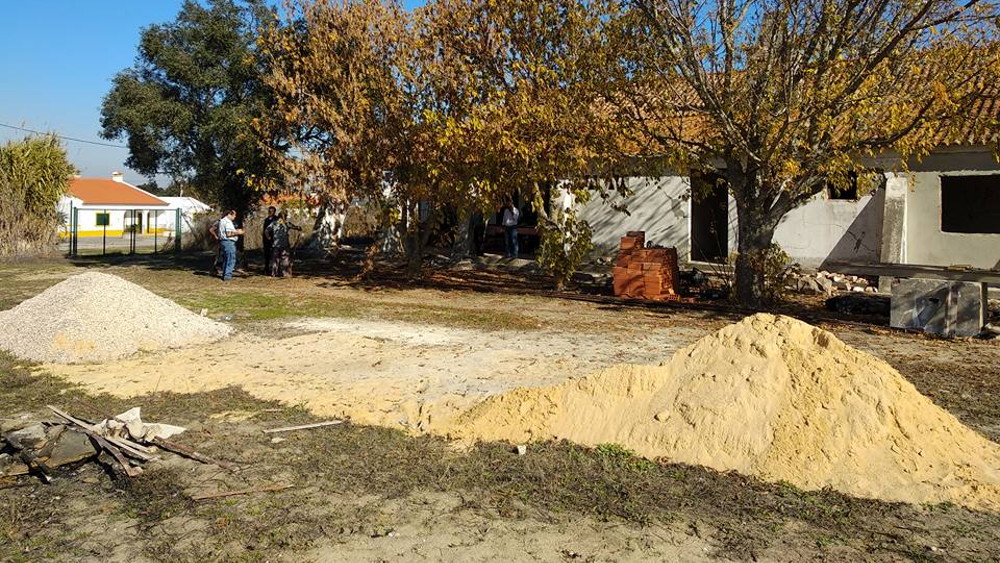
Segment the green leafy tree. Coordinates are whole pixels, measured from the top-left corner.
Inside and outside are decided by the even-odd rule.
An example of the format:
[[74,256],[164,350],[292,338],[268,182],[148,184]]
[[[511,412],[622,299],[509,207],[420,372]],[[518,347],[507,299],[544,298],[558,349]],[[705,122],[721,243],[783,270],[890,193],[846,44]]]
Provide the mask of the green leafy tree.
[[50,247],[58,233],[58,228],[63,219],[57,215],[57,204],[62,196],[67,193],[69,180],[76,171],[75,167],[69,162],[65,151],[56,136],[29,137],[21,141],[7,143],[0,147],[0,201],[4,202],[0,209],[0,256],[10,256],[30,253],[43,252]]
[[258,140],[251,129],[251,121],[267,111],[271,95],[261,81],[261,65],[256,50],[257,31],[260,27],[274,20],[274,13],[263,0],[210,0],[204,4],[187,0],[173,23],[150,26],[142,31],[137,59],[134,66],[117,74],[102,106],[102,136],[109,139],[126,139],[129,149],[128,166],[146,175],[167,174],[192,187],[195,195],[215,204],[245,212],[256,199],[254,181],[272,176],[266,154],[256,148]]

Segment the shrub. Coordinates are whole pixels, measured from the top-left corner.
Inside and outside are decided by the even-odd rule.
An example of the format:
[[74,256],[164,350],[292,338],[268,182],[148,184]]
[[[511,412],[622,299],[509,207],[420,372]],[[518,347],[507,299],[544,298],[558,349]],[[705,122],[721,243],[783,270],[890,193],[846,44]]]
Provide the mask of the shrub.
[[55,136],[44,136],[9,142],[0,147],[0,200],[3,204],[0,208],[0,256],[13,256],[43,253],[51,250],[63,219],[57,211],[58,202],[68,191],[69,180],[76,170],[68,160],[65,151]]

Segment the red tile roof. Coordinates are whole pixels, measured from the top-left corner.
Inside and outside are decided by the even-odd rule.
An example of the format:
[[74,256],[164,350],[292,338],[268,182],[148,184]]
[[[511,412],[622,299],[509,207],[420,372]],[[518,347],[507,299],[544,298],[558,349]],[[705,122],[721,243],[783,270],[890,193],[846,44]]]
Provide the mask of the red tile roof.
[[145,191],[123,182],[119,182],[111,179],[95,178],[75,178],[70,180],[69,191],[72,196],[81,200],[84,205],[123,205],[148,207],[159,206],[167,206],[168,203]]

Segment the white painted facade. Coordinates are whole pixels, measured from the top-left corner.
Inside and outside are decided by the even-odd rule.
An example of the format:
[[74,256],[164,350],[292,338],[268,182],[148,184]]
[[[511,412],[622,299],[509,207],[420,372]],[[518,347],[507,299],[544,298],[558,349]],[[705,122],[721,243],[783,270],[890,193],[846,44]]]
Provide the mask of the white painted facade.
[[[592,238],[596,253],[603,255],[612,255],[617,252],[620,239],[627,231],[644,230],[647,242],[666,247],[676,247],[683,260],[690,260],[692,248],[691,225],[690,179],[686,177],[665,176],[653,178],[628,178],[627,183],[628,196],[610,193],[605,200],[595,194],[580,211],[580,218],[588,221],[593,231]],[[737,218],[735,203],[729,196],[728,207],[727,243],[730,252],[735,251],[737,242]],[[615,210],[623,208],[628,212]]]
[[57,210],[63,219],[63,223],[60,229],[60,236],[70,236],[74,210],[78,224],[78,230],[79,236],[101,236],[106,232],[112,235],[119,235],[134,225],[141,226],[143,232],[152,232],[153,225],[152,221],[158,216],[164,218],[171,216],[169,229],[164,227],[162,220],[159,227],[161,231],[172,229],[173,222],[172,211],[168,212],[165,206],[163,210],[152,210],[148,208],[138,208],[133,206],[115,205],[98,206],[86,205],[79,199],[69,196],[63,196],[57,205]]
[[[775,241],[797,262],[807,268],[822,268],[831,262],[894,263],[946,266],[960,264],[983,268],[1000,268],[1000,234],[958,233],[944,232],[941,227],[941,176],[1000,174],[1000,166],[989,149],[965,147],[940,151],[913,165],[907,174],[886,174],[886,184],[872,193],[856,200],[831,199],[823,192],[784,217],[775,232]],[[626,182],[631,194],[625,197],[615,194],[603,199],[595,195],[580,211],[581,217],[591,224],[596,254],[608,256],[615,254],[621,236],[632,230],[645,230],[647,240],[659,245],[676,247],[682,259],[690,261],[692,254],[692,207],[689,177],[666,176],[657,178],[631,178]],[[728,252],[734,252],[737,247],[737,215],[734,201],[729,197]],[[1000,184],[998,180],[996,205],[1000,206]],[[629,214],[615,210],[613,206],[624,206]]]
[[212,211],[212,207],[192,197],[174,197],[169,196],[160,198],[168,203],[168,210],[164,212],[157,212],[155,219],[162,228],[165,228],[173,232],[177,209],[181,210],[181,228],[182,232],[190,232],[194,224],[195,215]]
[[[184,233],[192,228],[194,214],[211,211],[211,207],[193,198],[185,197],[168,197],[160,198],[169,204],[161,208],[141,207],[118,205],[86,205],[80,199],[70,196],[63,196],[57,205],[57,210],[63,219],[63,223],[60,229],[60,237],[71,236],[72,211],[76,210],[79,237],[102,236],[106,233],[116,236],[135,226],[140,229],[140,234],[174,234],[177,210],[181,211],[181,228]],[[100,216],[107,216],[107,226],[101,224]]]
[[873,193],[854,200],[830,199],[826,193],[819,194],[804,205],[792,210],[783,218],[775,232],[774,240],[795,261],[808,268],[820,268],[823,263],[832,261],[869,262],[878,262],[881,248],[884,190],[880,189]]

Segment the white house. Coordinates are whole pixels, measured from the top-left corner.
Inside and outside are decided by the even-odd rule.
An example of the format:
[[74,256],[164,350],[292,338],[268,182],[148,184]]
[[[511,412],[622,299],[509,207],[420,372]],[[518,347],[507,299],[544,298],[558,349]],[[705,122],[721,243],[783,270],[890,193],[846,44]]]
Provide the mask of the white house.
[[64,218],[64,227],[61,231],[61,236],[71,236],[74,229],[79,237],[103,236],[115,236],[131,230],[141,233],[167,230],[157,224],[157,216],[170,209],[168,203],[152,194],[125,182],[121,174],[116,172],[110,179],[100,178],[74,178],[69,181],[69,195],[62,197],[56,208]]
[[[861,263],[914,264],[941,266],[964,265],[988,269],[1000,269],[1000,166],[991,147],[976,145],[942,147],[918,163],[911,163],[909,173],[886,173],[884,185],[868,195],[822,193],[787,215],[776,230],[775,241],[796,261],[806,267],[821,268],[844,262]],[[658,178],[630,178],[627,183],[632,193],[629,197],[612,196],[613,203],[624,204],[631,215],[610,211],[606,201],[596,197],[581,209],[581,217],[590,223],[597,252],[608,255],[613,254],[622,235],[631,230],[645,230],[647,241],[678,248],[680,255],[690,261],[719,262],[737,249],[736,209],[731,197],[720,189],[696,202],[690,198],[692,177],[668,176]]]
[[117,236],[133,230],[138,234],[175,234],[178,215],[181,217],[181,230],[188,230],[193,213],[209,210],[209,206],[193,198],[186,197],[172,198],[161,198],[124,181],[122,174],[116,172],[109,178],[74,178],[70,180],[68,194],[59,201],[57,209],[64,219],[64,224],[60,232],[61,237],[71,237],[75,226],[78,237]]
[[181,228],[182,232],[188,232],[192,229],[194,217],[196,214],[208,212],[212,211],[212,207],[192,197],[181,197],[165,196],[159,198],[168,203],[169,210],[165,213],[161,213],[161,223],[171,230],[173,230],[176,214],[175,210],[179,209],[181,214]]

